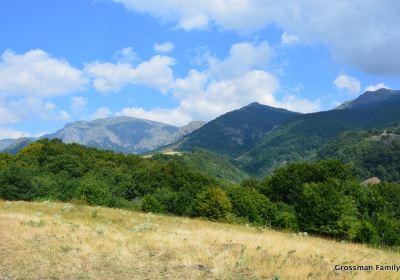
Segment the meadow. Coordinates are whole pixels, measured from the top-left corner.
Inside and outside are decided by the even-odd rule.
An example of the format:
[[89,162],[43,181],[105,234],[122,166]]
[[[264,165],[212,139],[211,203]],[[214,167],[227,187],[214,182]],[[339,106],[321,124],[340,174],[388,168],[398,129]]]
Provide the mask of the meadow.
[[18,202],[0,201],[0,279],[275,279],[400,279],[400,273],[391,271],[335,271],[335,265],[380,265],[400,264],[400,253],[394,250],[374,248],[366,245],[348,243],[247,225],[239,225],[211,222],[203,220],[152,214],[100,207],[49,202]]

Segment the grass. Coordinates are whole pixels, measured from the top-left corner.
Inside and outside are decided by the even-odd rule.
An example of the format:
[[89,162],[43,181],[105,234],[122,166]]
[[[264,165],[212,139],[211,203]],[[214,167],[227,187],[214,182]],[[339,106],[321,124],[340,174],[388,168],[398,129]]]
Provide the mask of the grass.
[[38,203],[0,201],[0,279],[277,279],[400,279],[400,272],[381,271],[363,272],[342,272],[334,270],[335,264],[350,265],[400,264],[400,253],[389,250],[382,250],[356,244],[347,244],[330,240],[245,226],[216,223],[192,219],[163,216],[97,207],[80,206],[69,204],[43,202]]

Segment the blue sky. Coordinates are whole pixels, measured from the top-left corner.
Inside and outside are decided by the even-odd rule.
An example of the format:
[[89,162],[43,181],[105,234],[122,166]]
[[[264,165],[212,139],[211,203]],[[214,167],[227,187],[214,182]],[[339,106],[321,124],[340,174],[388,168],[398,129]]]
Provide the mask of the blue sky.
[[395,0],[375,1],[326,1],[308,0],[300,1],[240,0],[199,1],[165,0],[144,1],[140,0],[93,0],[71,1],[38,0],[34,1],[5,0],[0,2],[0,138],[39,135],[46,132],[52,132],[73,121],[125,115],[181,125],[193,120],[210,120],[226,112],[256,101],[265,104],[301,112],[309,112],[331,109],[343,101],[355,98],[365,90],[383,87],[400,88],[400,57],[397,52],[400,47],[400,4]]

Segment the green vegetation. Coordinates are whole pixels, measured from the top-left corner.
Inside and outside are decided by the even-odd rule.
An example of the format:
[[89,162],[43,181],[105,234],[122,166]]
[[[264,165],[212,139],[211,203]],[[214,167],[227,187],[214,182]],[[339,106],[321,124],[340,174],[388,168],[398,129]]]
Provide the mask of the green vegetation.
[[248,150],[264,137],[266,133],[270,131],[275,126],[285,121],[298,115],[299,114],[282,109],[274,108],[256,103],[252,103],[242,108],[225,114],[209,122],[189,135],[179,146],[179,150],[189,151],[198,148],[204,149],[221,154],[236,157]]
[[219,179],[230,182],[237,183],[249,177],[245,172],[235,167],[233,160],[226,156],[213,153],[209,151],[200,149],[196,149],[191,152],[187,152],[182,155],[183,160],[188,166],[200,171],[204,172]]
[[318,152],[326,144],[341,133],[348,131],[359,131],[377,128],[382,128],[390,126],[400,121],[400,101],[393,100],[393,102],[380,104],[365,109],[337,110],[301,115],[285,122],[268,134],[247,152],[241,155],[237,158],[238,166],[245,171],[250,174],[261,177],[270,174],[278,167],[291,162],[316,160]]
[[355,132],[346,132],[339,135],[330,141],[322,148],[318,151],[317,158],[320,159],[334,158],[346,163],[351,164],[360,178],[365,179],[375,176],[385,181],[400,181],[400,126],[389,128]]
[[181,156],[157,155],[151,158],[120,154],[88,148],[74,144],[64,144],[58,140],[41,140],[27,146],[15,155],[0,154],[0,198],[8,200],[51,200],[84,202],[90,205],[98,205],[185,216],[192,216],[235,223],[248,223],[287,230],[307,232],[337,239],[368,243],[376,245],[400,246],[400,185],[393,183],[381,183],[377,185],[362,185],[357,179],[352,167],[335,160],[325,160],[314,163],[299,163],[289,164],[276,170],[273,174],[260,181],[250,177],[237,184],[223,182],[190,167]]

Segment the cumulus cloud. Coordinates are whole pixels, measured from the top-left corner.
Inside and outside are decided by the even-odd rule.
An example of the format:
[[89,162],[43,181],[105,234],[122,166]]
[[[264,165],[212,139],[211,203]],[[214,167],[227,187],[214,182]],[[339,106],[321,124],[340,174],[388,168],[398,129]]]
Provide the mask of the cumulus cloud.
[[46,121],[64,121],[69,119],[69,115],[64,110],[58,109],[56,105],[53,103],[37,97],[26,97],[22,98],[7,100],[0,100],[0,124],[14,124],[23,122],[27,123],[39,120]]
[[228,56],[224,59],[218,59],[211,57],[208,61],[208,67],[205,71],[190,70],[186,77],[176,79],[171,90],[175,98],[179,99],[179,106],[171,109],[159,108],[148,110],[138,107],[130,107],[124,108],[116,114],[134,117],[143,118],[178,125],[183,125],[193,120],[209,120],[229,111],[239,108],[255,101],[275,107],[282,107],[301,112],[317,111],[320,107],[319,102],[303,99],[293,94],[278,98],[279,82],[275,76],[264,69],[268,62],[270,51],[266,43],[255,44],[245,43],[240,43],[232,46]]
[[136,52],[134,51],[132,47],[127,47],[116,51],[115,55],[115,59],[120,63],[131,63],[137,60],[138,58]]
[[175,47],[173,43],[169,42],[164,42],[166,43],[155,43],[154,46],[154,51],[162,53],[167,53],[171,52],[174,48]]
[[23,54],[16,54],[10,50],[4,51],[0,58],[0,92],[4,96],[26,96],[49,97],[63,95],[82,90],[87,82],[81,71],[71,66],[67,61],[54,58],[41,49],[31,50]]
[[136,84],[146,86],[157,89],[164,93],[166,93],[173,83],[174,78],[171,66],[175,63],[174,59],[168,56],[164,56],[156,55],[149,60],[141,63],[136,67],[128,63],[117,63],[117,64],[98,62],[94,62],[90,63],[85,66],[85,71],[92,79],[92,84],[95,89],[101,92],[117,92],[123,87],[130,84]]
[[91,119],[93,120],[96,119],[106,118],[112,115],[112,113],[110,109],[106,107],[101,107],[97,109],[96,112],[91,115],[90,118]]
[[151,1],[133,0],[113,0],[122,4],[128,9],[140,13],[146,13],[163,20],[175,23],[177,27],[189,30],[194,29],[216,27],[220,29],[234,30],[241,33],[251,33],[273,24],[284,29],[287,34],[295,34],[301,37],[306,42],[323,42],[331,48],[334,57],[364,71],[374,73],[400,73],[400,57],[397,52],[400,47],[400,22],[398,18],[400,6],[397,0],[373,0],[367,1],[361,0],[347,1],[327,0],[329,1],[309,0],[277,1],[271,0],[237,0],[201,1],[173,0],[155,0]]
[[271,50],[267,42],[263,42],[259,44],[252,44],[247,42],[243,42],[232,45],[229,52],[229,56],[223,60],[211,57],[208,58],[209,70],[213,76],[218,79],[236,77],[243,74],[252,69],[263,69],[267,66],[269,59],[271,55]]
[[375,85],[370,85],[365,88],[364,90],[365,92],[368,91],[375,91],[383,88],[385,89],[389,89],[389,87],[382,83],[379,83]]
[[359,80],[353,77],[351,77],[345,74],[341,74],[335,79],[334,83],[338,89],[342,89],[346,90],[351,94],[357,94],[360,92],[361,88],[361,84]]

